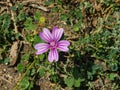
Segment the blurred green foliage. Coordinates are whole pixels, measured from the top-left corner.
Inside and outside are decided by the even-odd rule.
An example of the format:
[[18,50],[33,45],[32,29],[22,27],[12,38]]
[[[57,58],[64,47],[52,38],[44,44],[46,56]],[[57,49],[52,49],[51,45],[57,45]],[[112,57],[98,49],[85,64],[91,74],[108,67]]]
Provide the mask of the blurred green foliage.
[[[113,0],[100,0],[102,1],[97,0],[93,1],[99,6],[100,4],[100,10],[96,7],[94,5],[90,0],[86,1],[72,0],[49,0],[44,3],[47,6],[51,5],[55,3],[56,5],[52,7],[52,13],[58,13],[60,17],[59,17],[61,21],[64,21],[67,25],[71,27],[71,31],[67,32],[74,32],[69,36],[71,44],[69,53],[66,53],[67,57],[62,53],[60,51],[60,58],[59,62],[50,63],[47,59],[47,53],[37,56],[31,52],[27,52],[21,56],[20,61],[17,65],[17,72],[24,73],[24,77],[22,77],[20,81],[18,87],[19,85],[20,90],[33,90],[35,82],[39,78],[45,78],[47,74],[50,81],[56,84],[57,89],[65,88],[68,90],[72,89],[77,90],[95,90],[106,87],[110,90],[120,90],[120,82],[119,84],[120,78],[120,12],[118,4]],[[32,16],[27,14],[23,9],[23,5],[19,3],[17,7],[13,6],[11,10],[19,12],[16,18],[16,22],[19,27],[19,22],[25,31],[25,35],[23,36],[22,40],[29,42],[32,47],[37,43],[43,42],[39,37],[39,33],[37,29],[41,23],[45,23],[46,28],[48,24],[46,17],[42,17],[42,12],[37,12]],[[8,53],[10,49],[13,42],[17,40],[21,40],[21,34],[20,32],[16,34],[14,32],[13,21],[11,20],[11,16],[7,13],[0,15],[0,63],[9,64],[9,60]],[[72,35],[78,35],[77,39],[72,39]],[[106,81],[110,81],[109,85],[107,85]],[[95,22],[92,21],[97,21]]]

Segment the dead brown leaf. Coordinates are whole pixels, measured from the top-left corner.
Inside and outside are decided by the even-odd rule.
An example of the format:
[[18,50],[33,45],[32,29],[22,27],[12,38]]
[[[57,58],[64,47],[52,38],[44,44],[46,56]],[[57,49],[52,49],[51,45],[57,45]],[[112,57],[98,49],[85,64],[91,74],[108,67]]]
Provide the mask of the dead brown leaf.
[[20,41],[15,41],[15,43],[14,41],[10,51],[10,57],[9,55],[10,59],[10,66],[11,66],[15,65],[16,61],[17,61],[19,52],[22,44]]

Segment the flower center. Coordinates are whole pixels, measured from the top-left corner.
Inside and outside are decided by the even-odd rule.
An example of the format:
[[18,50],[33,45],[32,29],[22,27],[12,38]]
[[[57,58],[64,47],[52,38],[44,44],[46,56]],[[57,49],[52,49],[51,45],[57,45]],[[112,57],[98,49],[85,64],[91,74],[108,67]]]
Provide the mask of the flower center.
[[55,41],[54,41],[50,42],[51,49],[52,48],[56,48],[57,44]]

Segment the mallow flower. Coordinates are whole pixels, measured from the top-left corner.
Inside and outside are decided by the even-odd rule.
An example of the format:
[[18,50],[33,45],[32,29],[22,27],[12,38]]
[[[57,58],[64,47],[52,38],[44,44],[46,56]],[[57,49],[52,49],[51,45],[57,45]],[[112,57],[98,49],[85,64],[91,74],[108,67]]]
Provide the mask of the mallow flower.
[[34,47],[37,51],[36,54],[39,55],[44,53],[48,51],[49,50],[48,58],[49,62],[58,61],[59,60],[59,56],[58,51],[62,51],[65,52],[69,51],[68,45],[69,47],[70,43],[70,42],[66,40],[60,40],[62,36],[64,31],[63,28],[54,27],[52,30],[52,32],[48,31],[50,30],[46,28],[43,28],[43,32],[40,32],[39,35],[41,38],[41,39],[45,41],[45,43],[39,43],[34,46]]

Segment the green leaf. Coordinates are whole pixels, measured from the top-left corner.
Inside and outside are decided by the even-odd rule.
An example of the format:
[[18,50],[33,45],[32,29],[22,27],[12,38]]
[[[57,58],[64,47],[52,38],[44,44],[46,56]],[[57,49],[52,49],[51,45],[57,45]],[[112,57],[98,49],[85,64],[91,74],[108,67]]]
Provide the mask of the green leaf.
[[93,80],[93,74],[92,73],[87,71],[87,73],[88,79]]
[[54,7],[52,9],[53,12],[58,12],[59,11],[58,8]]
[[29,73],[33,76],[36,72],[36,69],[34,68],[32,68],[31,71],[31,73]]
[[10,62],[10,58],[5,58],[4,60],[4,64],[6,64],[6,65]]
[[16,11],[17,9],[14,5],[13,7],[12,5],[11,10]]
[[30,56],[30,53],[27,53],[23,55],[21,59],[24,60],[29,60]]
[[25,25],[25,29],[28,30],[34,30],[35,28],[35,26],[32,21],[32,18],[29,17],[29,19],[28,17],[24,24]]
[[75,79],[74,82],[74,86],[76,87],[80,87],[81,83],[82,82],[86,79],[77,78],[79,79]]
[[20,3],[18,3],[18,10],[21,10],[23,7],[24,6]]
[[72,87],[74,84],[74,78],[73,77],[69,77],[64,79],[65,83],[68,87]]
[[81,26],[78,26],[77,24],[73,26],[73,30],[76,32],[80,30],[79,27]]
[[17,69],[19,72],[23,72],[25,70],[25,66],[20,63],[17,65]]
[[24,12],[21,12],[17,17],[19,21],[25,20],[25,16],[26,17]]
[[75,12],[76,10],[75,14],[76,18],[80,20],[82,20],[82,13],[80,9],[76,9]]
[[44,2],[45,5],[49,5],[55,2],[53,1],[55,0],[48,0]]
[[39,11],[35,13],[34,18],[35,20],[39,21],[41,14]]
[[80,85],[80,81],[81,83],[80,79],[75,80],[77,79],[74,80],[74,85],[75,87],[79,87]]
[[34,35],[34,41],[33,45],[37,44],[38,43],[42,43],[43,41],[40,37],[36,35],[35,37]]
[[45,54],[42,54],[39,56],[41,60],[43,60],[45,56]]
[[62,14],[60,18],[61,18],[61,20],[67,21],[67,20],[69,17],[69,15],[67,14]]
[[45,72],[46,72],[45,68],[43,68],[41,67],[38,72],[40,73],[38,74],[42,77],[45,76]]
[[31,37],[28,33],[25,38],[26,40],[26,41],[30,42],[31,41]]
[[8,29],[10,25],[11,21],[8,16],[7,18],[6,16],[6,18],[3,23],[2,28],[3,29],[7,32],[5,33],[9,33],[8,30]]
[[30,82],[29,84],[29,78],[28,77],[24,77],[22,81],[20,83],[20,89],[22,90],[26,90],[29,86]]
[[28,90],[32,90],[34,83],[33,82],[29,82],[29,85]]
[[110,76],[110,80],[114,80],[115,76],[115,74],[111,73]]
[[117,71],[118,70],[118,66],[117,63],[112,63],[111,67],[112,71]]
[[54,74],[50,76],[50,80],[55,83],[59,83],[60,79],[59,81],[59,77],[58,74]]
[[63,3],[62,4],[63,0],[57,0],[57,4],[60,5],[64,4]]

